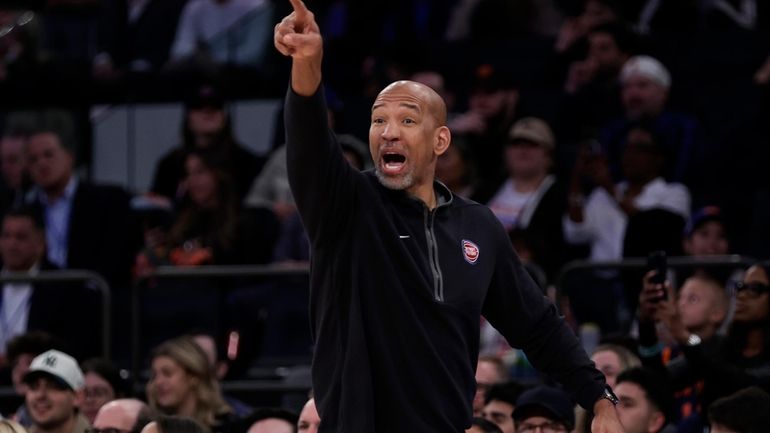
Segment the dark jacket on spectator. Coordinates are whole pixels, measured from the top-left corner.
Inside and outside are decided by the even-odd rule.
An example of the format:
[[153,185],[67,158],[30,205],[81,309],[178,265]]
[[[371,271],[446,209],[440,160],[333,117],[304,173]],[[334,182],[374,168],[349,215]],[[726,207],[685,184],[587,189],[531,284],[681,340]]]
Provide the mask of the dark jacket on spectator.
[[110,0],[103,3],[102,14],[99,31],[101,45],[99,50],[110,55],[113,65],[118,68],[125,68],[135,61],[139,60],[147,62],[147,66],[154,70],[160,69],[168,60],[170,49],[175,37],[179,18],[186,0],[150,0],[141,13],[133,22],[129,20],[129,0]]
[[[85,287],[83,283],[61,282],[37,282],[31,285],[33,289],[29,302],[29,312],[26,331],[43,331],[62,340],[66,345],[66,350],[75,357],[80,360],[102,355],[101,339],[102,325],[102,312],[101,295],[97,291]],[[48,261],[44,260],[40,265],[40,272],[51,271],[60,269]],[[2,302],[3,291],[0,283],[0,305]]]
[[[91,270],[100,274],[113,285],[127,283],[130,279],[130,272],[135,254],[140,244],[140,238],[137,224],[130,208],[130,196],[124,189],[116,186],[98,185],[80,181],[75,192],[70,216],[67,252],[67,268]],[[39,212],[44,222],[44,206],[34,198],[31,206]]]

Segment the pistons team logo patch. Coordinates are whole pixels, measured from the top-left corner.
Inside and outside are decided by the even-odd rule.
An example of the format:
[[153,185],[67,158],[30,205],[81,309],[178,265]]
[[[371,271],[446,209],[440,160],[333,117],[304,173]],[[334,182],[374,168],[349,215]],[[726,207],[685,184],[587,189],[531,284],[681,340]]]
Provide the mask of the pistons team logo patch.
[[477,262],[480,252],[480,251],[477,245],[471,241],[467,240],[462,240],[462,249],[463,255],[466,261],[471,264],[475,264]]

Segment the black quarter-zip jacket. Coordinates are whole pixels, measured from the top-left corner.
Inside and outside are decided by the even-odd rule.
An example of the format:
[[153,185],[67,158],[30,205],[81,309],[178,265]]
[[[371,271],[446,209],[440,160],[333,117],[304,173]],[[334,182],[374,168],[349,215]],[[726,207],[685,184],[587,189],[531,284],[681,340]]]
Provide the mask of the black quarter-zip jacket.
[[564,385],[582,406],[590,409],[603,393],[604,379],[585,354],[573,332],[566,326],[554,307],[528,275],[514,251],[502,226],[485,206],[454,196],[436,181],[439,204],[433,211],[407,193],[383,187],[372,172],[359,172],[348,164],[327,125],[325,100],[322,90],[308,98],[288,90],[285,108],[288,174],[292,190],[311,243],[310,315],[315,347],[312,369],[314,393],[322,422],[320,432],[353,433],[456,433],[470,427],[481,314],[508,339],[510,344],[523,349],[534,366]]

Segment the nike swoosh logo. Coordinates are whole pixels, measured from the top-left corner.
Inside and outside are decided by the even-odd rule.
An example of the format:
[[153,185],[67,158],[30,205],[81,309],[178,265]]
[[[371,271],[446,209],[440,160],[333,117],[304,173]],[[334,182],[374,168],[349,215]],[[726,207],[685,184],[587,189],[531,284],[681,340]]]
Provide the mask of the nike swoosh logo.
[[399,235],[399,238],[402,239],[407,239],[411,237],[408,235]]

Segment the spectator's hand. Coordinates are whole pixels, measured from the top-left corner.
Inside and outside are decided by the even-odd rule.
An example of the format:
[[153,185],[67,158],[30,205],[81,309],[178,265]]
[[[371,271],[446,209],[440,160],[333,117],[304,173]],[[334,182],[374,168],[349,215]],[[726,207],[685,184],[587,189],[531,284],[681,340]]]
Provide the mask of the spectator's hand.
[[571,18],[564,21],[564,22],[560,28],[555,45],[555,50],[560,53],[567,50],[579,39],[585,35],[585,30],[579,19],[575,18]]
[[573,168],[573,176],[584,177],[588,177],[593,181],[605,178],[611,181],[611,177],[609,172],[609,168],[600,143],[596,139],[586,140],[580,144],[577,152],[577,156]]
[[274,203],[272,209],[277,218],[283,223],[297,210],[295,205],[288,203],[279,201]]
[[606,157],[602,154],[596,155],[589,158],[587,166],[587,170],[593,182],[598,186],[609,188],[611,195],[614,195],[614,187],[608,163]]
[[688,340],[690,334],[683,324],[674,300],[669,298],[659,302],[658,308],[656,312],[656,321],[664,324],[668,330],[670,334],[678,343],[683,344]]
[[670,284],[667,280],[664,284],[656,284],[652,282],[652,277],[656,276],[656,271],[653,270],[646,273],[643,279],[643,286],[639,296],[639,317],[641,321],[651,321],[655,320],[660,302],[667,297],[667,292],[670,292]]
[[575,61],[570,64],[567,79],[565,83],[565,91],[570,94],[574,93],[583,86],[590,82],[595,76],[597,68],[596,62],[591,59],[587,59],[585,60]]
[[319,28],[315,20],[312,12],[308,10],[302,0],[290,0],[293,7],[294,11],[275,26],[274,35],[274,43],[279,52],[296,60],[303,60],[318,59],[319,61],[322,54],[322,40]]
[[623,433],[625,432],[619,420],[616,408],[609,400],[602,398],[594,404],[594,417],[591,423],[591,433]]
[[448,126],[453,133],[460,134],[481,134],[486,130],[487,126],[486,121],[482,115],[473,111],[469,111],[458,116],[451,120]]
[[770,55],[764,63],[756,72],[754,76],[754,80],[756,84],[763,85],[767,85],[770,81]]
[[619,201],[619,205],[626,215],[630,216],[634,214],[638,211],[635,202],[637,195],[634,195],[626,193]]

